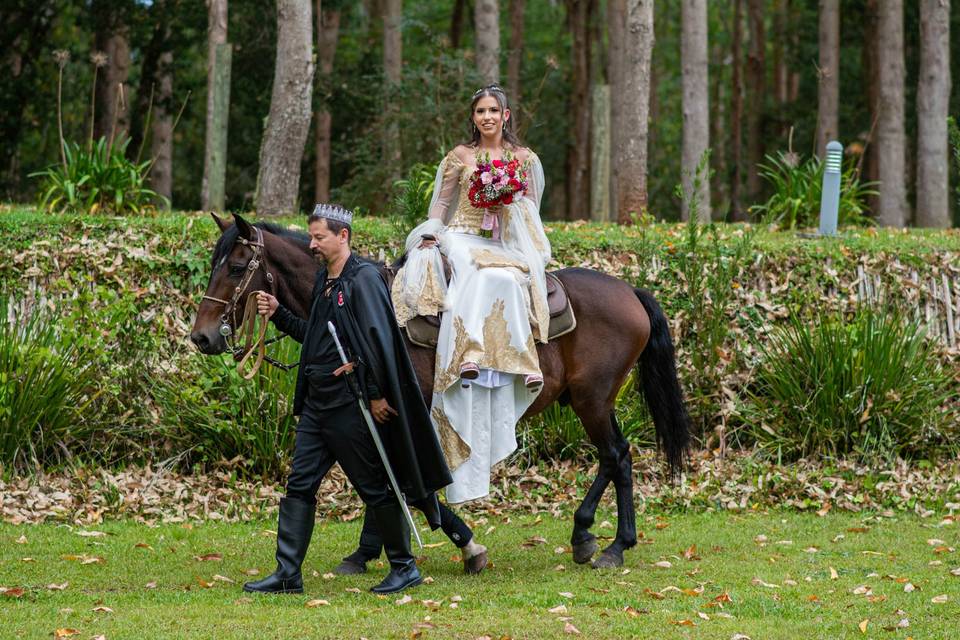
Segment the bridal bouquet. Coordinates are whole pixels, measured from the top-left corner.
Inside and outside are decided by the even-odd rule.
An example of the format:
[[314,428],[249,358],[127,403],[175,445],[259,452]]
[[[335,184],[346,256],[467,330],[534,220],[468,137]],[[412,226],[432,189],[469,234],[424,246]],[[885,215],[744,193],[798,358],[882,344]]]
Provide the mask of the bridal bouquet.
[[507,152],[503,159],[491,160],[488,153],[477,157],[477,167],[470,180],[469,197],[471,203],[475,208],[486,209],[480,231],[488,231],[493,238],[499,238],[499,220],[492,208],[510,204],[529,186],[525,166]]

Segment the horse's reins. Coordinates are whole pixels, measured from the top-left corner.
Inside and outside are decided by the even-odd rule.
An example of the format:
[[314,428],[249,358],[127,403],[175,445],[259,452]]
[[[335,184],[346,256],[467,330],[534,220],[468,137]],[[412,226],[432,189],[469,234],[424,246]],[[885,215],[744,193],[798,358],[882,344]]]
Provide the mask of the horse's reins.
[[[257,270],[263,268],[272,295],[275,286],[273,276],[264,265],[262,257],[264,247],[263,234],[259,228],[253,227],[257,235],[256,240],[252,241],[244,238],[238,238],[237,242],[249,247],[254,254],[248,263],[240,283],[235,287],[233,295],[229,301],[206,295],[201,298],[225,305],[224,311],[220,318],[221,324],[219,332],[224,338],[238,363],[237,371],[245,379],[252,379],[264,361],[286,370],[293,368],[296,364],[286,365],[266,356],[266,346],[282,338],[278,336],[269,340],[265,340],[268,323],[266,319],[261,320],[259,332],[256,328],[257,308],[251,299],[258,291],[253,291],[248,294],[241,323],[237,324],[236,311],[238,302],[244,294]],[[234,327],[238,327],[237,335],[242,337],[245,344],[241,347],[234,343]],[[256,350],[256,357],[249,372],[244,373],[243,369]]]

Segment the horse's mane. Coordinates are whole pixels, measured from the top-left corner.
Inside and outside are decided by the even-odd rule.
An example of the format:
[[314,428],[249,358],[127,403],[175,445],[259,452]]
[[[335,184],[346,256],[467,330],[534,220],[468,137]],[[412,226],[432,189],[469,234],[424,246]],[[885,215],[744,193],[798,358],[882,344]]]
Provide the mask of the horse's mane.
[[[289,239],[302,247],[304,251],[309,251],[310,238],[307,234],[301,231],[280,226],[273,223],[260,221],[251,225],[277,236]],[[222,234],[215,247],[211,261],[211,265],[215,267],[232,249],[239,235],[239,231],[237,225],[231,225]]]

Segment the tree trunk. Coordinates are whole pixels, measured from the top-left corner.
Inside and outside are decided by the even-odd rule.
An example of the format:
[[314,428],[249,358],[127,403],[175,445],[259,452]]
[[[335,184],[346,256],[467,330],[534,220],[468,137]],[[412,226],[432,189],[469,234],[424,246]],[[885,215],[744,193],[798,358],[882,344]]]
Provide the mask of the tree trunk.
[[315,158],[315,202],[326,203],[330,200],[331,139],[332,117],[327,105],[331,92],[331,77],[333,70],[341,13],[339,9],[322,9],[322,0],[316,0],[315,14],[317,25],[317,39],[318,83],[321,94],[320,105],[317,110],[315,121],[316,141]]
[[608,0],[606,5],[607,15],[608,46],[607,57],[607,76],[610,89],[610,124],[611,138],[609,175],[611,215],[612,219],[619,219],[618,210],[617,185],[619,172],[617,158],[620,136],[613,133],[624,131],[621,111],[624,82],[626,23],[626,0]]
[[753,204],[760,196],[762,186],[758,166],[764,161],[765,143],[765,126],[766,76],[764,6],[764,0],[748,0],[748,19],[750,34],[750,48],[747,61],[749,108],[747,112],[747,152],[748,156],[747,185],[747,196]]
[[95,49],[106,54],[108,63],[98,72],[95,90],[96,116],[94,123],[94,139],[105,138],[116,140],[128,134],[130,122],[126,82],[128,78],[131,61],[128,37],[129,28],[111,6],[101,0],[93,4],[96,26]]
[[[880,94],[879,85],[878,45],[878,0],[865,0],[864,21],[864,36],[861,52],[861,60],[863,71],[864,88],[870,116],[869,127],[865,143],[865,149],[862,164],[861,180],[873,182],[878,181],[878,160],[879,150],[876,144],[876,128],[879,117]],[[875,215],[879,207],[879,197],[871,194],[868,198],[869,207]]]
[[514,122],[514,131],[518,130],[521,100],[521,66],[524,50],[524,22],[525,0],[510,0],[510,37],[507,61],[507,89],[511,106],[512,118]]
[[159,195],[165,197],[168,201],[172,200],[172,188],[173,130],[175,111],[173,100],[173,52],[168,48],[159,55],[156,74],[155,101],[151,126],[151,158],[154,162],[150,174],[151,188]]
[[734,8],[732,39],[731,119],[730,130],[731,162],[733,170],[730,192],[731,219],[735,221],[743,221],[749,218],[741,200],[741,191],[743,184],[742,131],[743,109],[743,54],[742,50],[743,36],[743,0],[733,0]]
[[710,197],[709,162],[703,175],[697,175],[698,166],[710,147],[709,132],[708,65],[707,0],[683,0],[681,7],[682,36],[681,40],[682,94],[682,186],[684,194],[681,207],[682,220],[689,220],[691,205],[696,209],[698,221],[709,222],[711,218]]
[[621,92],[614,96],[614,101],[620,101],[618,111],[622,126],[615,137],[614,168],[617,199],[616,211],[619,223],[630,223],[632,215],[645,213],[647,209],[647,167],[648,153],[647,144],[651,58],[654,41],[654,0],[627,0],[624,36],[624,61]]
[[499,9],[498,0],[475,0],[475,18],[476,52],[477,65],[480,75],[486,83],[499,83],[499,62],[500,46],[499,23]]
[[595,0],[567,0],[568,25],[572,35],[572,55],[570,109],[573,121],[571,143],[568,147],[566,163],[567,173],[567,194],[566,199],[568,219],[589,219],[590,197],[591,149],[590,136],[591,114],[591,37],[590,22]]
[[830,141],[838,138],[839,79],[840,25],[839,0],[820,0],[819,9],[819,60],[818,115],[815,146],[815,152],[818,157],[824,157],[826,144]]
[[313,76],[311,5],[309,0],[277,0],[277,49],[275,71],[270,110],[260,150],[260,164],[255,201],[256,210],[265,216],[291,213],[297,211],[301,161],[310,123]]
[[715,40],[711,46],[711,58],[718,62],[711,87],[710,140],[712,146],[711,163],[714,170],[711,181],[711,215],[714,220],[722,220],[729,206],[729,189],[728,166],[726,152],[729,142],[728,132],[726,126],[726,67],[728,63],[724,61],[724,47]]
[[950,51],[950,0],[920,0],[920,63],[917,99],[917,123],[918,127],[916,191],[917,195],[917,225],[923,227],[938,227],[945,228],[950,226],[949,200],[948,195],[949,173],[947,121],[951,86]]
[[385,106],[386,125],[384,129],[384,159],[392,182],[400,178],[401,160],[401,150],[399,126],[397,122],[397,110],[394,98],[401,84],[402,74],[402,0],[382,0],[383,18],[383,59],[386,94]]
[[[217,46],[227,45],[228,25],[228,0],[207,0],[208,14],[207,90],[204,169],[201,190],[201,207],[206,210],[222,209],[222,197],[211,198],[211,180],[215,181],[218,187],[223,181],[224,177],[219,173],[225,165],[224,159],[218,162],[217,154],[221,152],[225,136],[226,114],[217,114],[215,101],[216,89],[216,76]],[[219,171],[217,176],[211,176],[214,170]],[[222,193],[223,189],[217,188],[213,190]]]
[[910,218],[906,196],[906,160],[904,106],[905,75],[903,13],[902,0],[885,0],[879,3],[878,26],[879,116],[877,126],[878,176],[880,181],[877,220],[883,226],[904,227]]
[[451,18],[449,37],[452,48],[456,49],[460,47],[462,34],[463,20],[466,0],[455,0]]

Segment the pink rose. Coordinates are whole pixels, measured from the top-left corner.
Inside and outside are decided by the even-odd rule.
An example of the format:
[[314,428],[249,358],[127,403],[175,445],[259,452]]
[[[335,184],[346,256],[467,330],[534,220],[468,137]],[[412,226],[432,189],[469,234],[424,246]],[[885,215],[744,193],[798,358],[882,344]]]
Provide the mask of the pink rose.
[[489,185],[493,181],[493,177],[490,172],[483,172],[480,177],[481,181],[484,185]]

